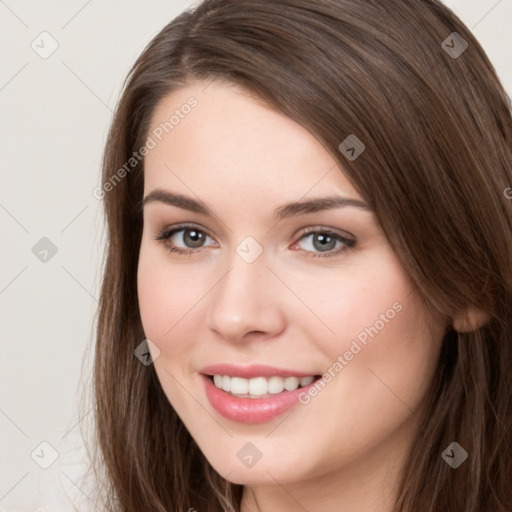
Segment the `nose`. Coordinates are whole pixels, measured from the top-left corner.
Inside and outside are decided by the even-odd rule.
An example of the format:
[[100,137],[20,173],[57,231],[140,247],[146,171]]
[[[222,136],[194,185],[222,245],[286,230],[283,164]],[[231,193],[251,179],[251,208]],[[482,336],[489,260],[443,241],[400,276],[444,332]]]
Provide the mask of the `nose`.
[[267,267],[263,255],[253,262],[249,264],[235,253],[230,261],[230,269],[212,291],[207,318],[207,326],[219,336],[229,341],[236,342],[248,341],[256,336],[262,338],[277,336],[285,327],[285,317],[282,307],[284,303],[281,296],[282,290],[276,277]]

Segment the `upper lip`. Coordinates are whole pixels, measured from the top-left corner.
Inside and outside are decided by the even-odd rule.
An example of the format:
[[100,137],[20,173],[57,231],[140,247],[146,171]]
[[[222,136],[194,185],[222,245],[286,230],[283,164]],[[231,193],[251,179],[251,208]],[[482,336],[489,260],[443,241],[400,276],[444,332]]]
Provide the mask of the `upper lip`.
[[257,364],[246,366],[238,366],[231,364],[215,364],[204,367],[199,372],[206,375],[224,375],[234,377],[240,377],[249,379],[262,376],[263,377],[281,376],[286,377],[292,376],[303,377],[318,375],[315,373],[309,372],[305,372],[289,369],[259,364]]

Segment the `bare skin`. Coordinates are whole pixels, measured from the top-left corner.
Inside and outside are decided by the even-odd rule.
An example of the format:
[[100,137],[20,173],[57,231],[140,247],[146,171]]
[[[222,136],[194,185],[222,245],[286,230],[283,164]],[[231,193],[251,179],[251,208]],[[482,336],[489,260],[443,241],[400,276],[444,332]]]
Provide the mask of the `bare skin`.
[[[208,216],[159,201],[147,202],[144,208],[144,227],[138,274],[139,302],[145,335],[161,350],[153,365],[169,400],[215,470],[229,481],[245,485],[241,512],[310,511],[335,512],[391,512],[401,465],[419,427],[419,408],[436,369],[445,323],[437,322],[433,332],[427,328],[425,308],[410,279],[381,230],[371,209],[351,205],[295,215],[277,222],[272,212],[286,203],[328,196],[341,196],[364,202],[324,147],[302,126],[261,104],[242,90],[222,83],[195,83],[166,97],[157,107],[150,126],[156,127],[192,96],[199,102],[149,153],[145,160],[144,196],[159,188],[205,202],[212,213]],[[271,421],[250,425],[228,420],[213,408],[205,393],[200,371],[206,365],[226,362],[242,365],[265,364],[321,375],[329,369],[336,374],[316,396]],[[235,250],[250,235],[263,251],[252,263],[247,263]],[[246,467],[236,455],[250,441],[263,455],[253,467]],[[354,339],[372,325],[378,332],[354,355]],[[183,223],[192,225],[164,240],[156,240],[163,230]],[[202,247],[190,245],[194,228],[204,236]],[[326,244],[318,243],[326,227],[335,234]],[[345,363],[340,371],[332,369],[340,354]],[[172,253],[170,246],[190,251],[189,255]]]

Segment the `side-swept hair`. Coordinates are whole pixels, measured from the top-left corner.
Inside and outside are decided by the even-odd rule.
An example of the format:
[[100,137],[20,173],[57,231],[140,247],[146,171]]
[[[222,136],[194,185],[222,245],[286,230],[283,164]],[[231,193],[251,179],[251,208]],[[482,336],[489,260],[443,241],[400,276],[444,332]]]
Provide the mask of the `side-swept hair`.
[[[438,0],[207,0],[174,19],[150,42],[130,71],[108,136],[101,179],[108,181],[145,142],[155,107],[169,93],[199,80],[221,80],[241,86],[310,131],[342,167],[353,186],[371,204],[386,237],[432,313],[450,319],[466,307],[483,311],[490,320],[471,332],[456,332],[452,326],[445,332],[438,368],[425,400],[427,412],[404,469],[395,512],[510,512],[512,508],[512,223],[512,124],[510,101],[482,47],[463,23]],[[136,279],[142,229],[143,159],[104,195],[108,242],[98,317],[94,380],[99,463],[103,466],[106,509],[113,512],[173,512],[195,508],[212,512],[239,511],[243,487],[226,481],[210,466],[163,393],[153,367],[141,365],[132,352],[144,338],[138,306]],[[455,471],[441,459],[441,452],[455,440],[469,452],[469,459]],[[353,162],[345,158],[337,146],[352,133],[365,144],[365,151]],[[459,56],[448,50],[455,45],[453,31],[469,44]]]

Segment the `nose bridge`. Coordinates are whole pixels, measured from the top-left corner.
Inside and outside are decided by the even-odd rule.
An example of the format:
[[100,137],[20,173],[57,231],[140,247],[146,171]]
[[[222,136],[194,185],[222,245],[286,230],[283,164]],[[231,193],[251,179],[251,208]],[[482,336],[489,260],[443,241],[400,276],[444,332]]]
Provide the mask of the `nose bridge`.
[[266,333],[276,333],[283,327],[283,318],[276,295],[272,291],[277,283],[272,283],[274,277],[266,266],[266,259],[264,255],[251,240],[245,240],[238,246],[229,259],[229,269],[213,291],[208,314],[208,326],[227,339],[241,340],[245,334],[254,331]]

